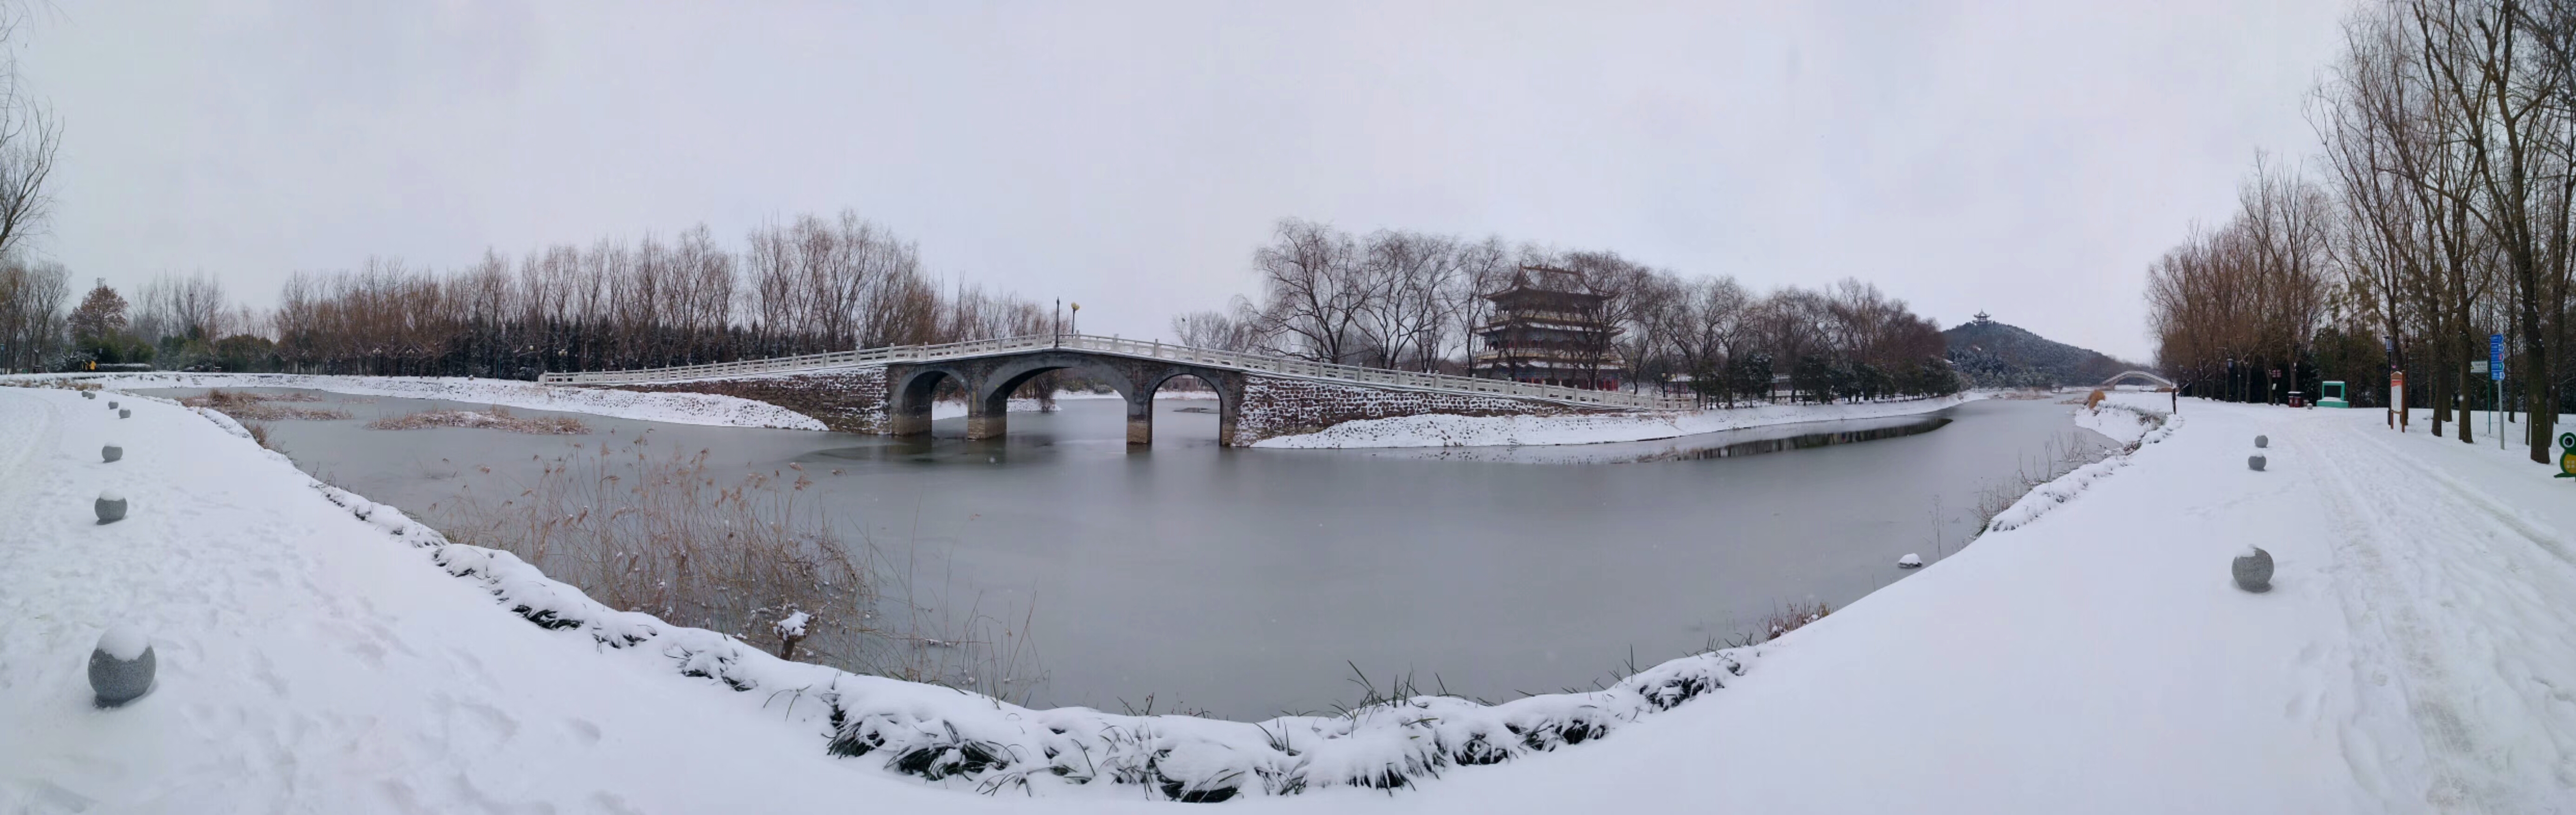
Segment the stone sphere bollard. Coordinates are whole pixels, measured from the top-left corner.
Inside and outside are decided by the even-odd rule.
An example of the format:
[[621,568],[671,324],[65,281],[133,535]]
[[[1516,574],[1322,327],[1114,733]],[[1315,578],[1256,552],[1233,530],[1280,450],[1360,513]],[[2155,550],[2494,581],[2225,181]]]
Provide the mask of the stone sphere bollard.
[[2267,463],[2267,460],[2265,456],[2257,454],[2249,456],[2248,463],[2249,468],[2254,471],[2264,471]]
[[2267,435],[2258,435],[2255,439],[2254,445],[2258,448],[2268,448],[2268,444],[2269,440]]
[[81,394],[84,399],[96,400],[96,393],[93,391],[82,391]]
[[148,637],[131,626],[119,625],[103,634],[89,660],[88,672],[98,707],[109,708],[120,706],[144,695],[152,688],[156,667],[156,658]]
[[119,461],[123,455],[123,451],[120,446],[113,444],[107,444],[102,449],[102,455],[104,462],[111,463]]
[[119,409],[119,416],[120,419],[130,418],[130,409]]
[[117,401],[112,400],[107,403],[107,408],[111,410],[118,409],[119,405]]
[[126,499],[117,492],[110,490],[101,493],[95,504],[95,509],[100,525],[110,524],[121,520],[126,516],[128,507]]
[[2274,561],[2268,552],[2258,547],[2249,546],[2245,551],[2233,560],[2231,571],[2236,584],[2245,591],[2257,593],[2267,592],[2270,587],[2269,582],[2274,572]]

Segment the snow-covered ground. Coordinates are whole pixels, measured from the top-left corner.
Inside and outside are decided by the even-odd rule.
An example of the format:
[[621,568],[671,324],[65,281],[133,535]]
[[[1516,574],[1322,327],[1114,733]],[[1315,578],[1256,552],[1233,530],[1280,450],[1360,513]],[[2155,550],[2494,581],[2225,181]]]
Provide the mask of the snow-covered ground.
[[1335,448],[1560,445],[1639,441],[1772,425],[1907,415],[1931,412],[1981,397],[1972,393],[1943,398],[1825,405],[1767,405],[1698,411],[1556,416],[1471,416],[1439,414],[1350,421],[1312,433],[1276,437],[1254,442],[1253,447],[1314,449]]
[[2149,404],[2149,399],[2134,397],[2109,398],[2094,408],[2075,410],[2075,422],[2078,426],[2095,431],[2123,445],[2134,443],[2161,426],[2163,419],[2173,408],[2170,404],[2159,405]]
[[650,393],[602,388],[549,386],[527,381],[455,377],[403,377],[153,372],[91,375],[42,374],[0,378],[25,380],[76,378],[79,382],[117,389],[190,388],[297,388],[352,395],[444,400],[527,409],[581,413],[608,417],[684,424],[822,430],[821,421],[771,404],[727,396],[687,393]]
[[[1017,708],[941,690],[775,661],[720,636],[599,609],[506,556],[444,543],[391,508],[316,485],[212,417],[147,399],[124,421],[67,391],[0,390],[0,628],[0,812],[109,811],[1056,812],[1171,811],[1154,784],[1119,783],[1114,775],[1260,786],[1288,767],[1317,782],[1300,795],[1245,794],[1225,807],[1322,812],[2553,812],[2576,802],[2576,580],[2566,530],[2576,529],[2576,485],[2506,451],[2380,429],[2378,413],[2182,403],[2183,423],[2141,435],[2141,447],[2019,528],[1999,531],[1771,644],[1668,663],[1611,690],[1484,707],[1449,699],[1340,717],[1247,724]],[[152,635],[162,674],[152,694],[112,712],[89,706],[83,660],[114,623],[134,623]],[[1507,745],[1514,729],[1557,735],[1487,767],[1441,758],[1482,732]],[[2276,556],[2275,590],[2248,595],[2229,582],[2228,559],[2251,542]],[[1391,793],[1329,784],[1408,756],[1427,763]],[[130,520],[96,526],[90,499],[111,488],[132,499]],[[891,767],[905,754],[961,773],[932,784]],[[826,752],[835,735],[889,745],[857,758]],[[1012,770],[968,767],[968,745],[1009,757]],[[2255,434],[2271,436],[2267,472],[2246,469]],[[2118,394],[2115,400],[2160,412],[2162,396]],[[98,463],[99,444],[122,441],[125,461]],[[1698,681],[1697,699],[1656,711]]]

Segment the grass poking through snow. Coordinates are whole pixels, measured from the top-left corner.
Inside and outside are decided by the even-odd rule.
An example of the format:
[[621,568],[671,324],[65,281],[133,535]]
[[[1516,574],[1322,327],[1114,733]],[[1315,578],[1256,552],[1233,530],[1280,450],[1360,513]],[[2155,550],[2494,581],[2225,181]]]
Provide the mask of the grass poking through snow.
[[297,392],[268,394],[212,389],[201,395],[180,400],[183,405],[217,410],[240,421],[319,420],[342,420],[352,418],[347,411],[329,407],[307,407],[300,404],[320,402],[319,398],[310,394]]
[[422,411],[402,416],[381,418],[368,423],[367,428],[378,430],[406,430],[441,427],[496,429],[511,432],[534,434],[574,435],[590,433],[588,426],[576,418],[565,416],[529,417],[518,416],[505,407],[494,406],[485,412],[441,410]]

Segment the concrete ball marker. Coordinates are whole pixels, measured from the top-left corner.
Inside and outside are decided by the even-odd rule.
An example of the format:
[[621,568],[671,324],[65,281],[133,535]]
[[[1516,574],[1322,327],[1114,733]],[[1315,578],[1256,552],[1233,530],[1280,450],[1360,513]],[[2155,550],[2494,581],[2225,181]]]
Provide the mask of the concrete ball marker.
[[82,391],[81,394],[84,399],[96,400],[96,394],[92,391]]
[[96,704],[103,709],[117,707],[149,693],[153,685],[157,659],[147,636],[131,626],[119,625],[103,634],[89,660],[88,671],[90,682],[96,695]]
[[2264,471],[2267,463],[2267,460],[2265,456],[2257,454],[2249,456],[2248,463],[2249,468],[2254,471]]
[[2245,551],[2233,560],[2231,570],[2233,578],[2239,588],[2248,592],[2259,593],[2267,592],[2270,588],[2269,582],[2274,572],[2274,561],[2268,552],[2258,547],[2249,546]]
[[112,490],[101,492],[95,504],[95,509],[100,525],[110,524],[125,518],[128,508],[127,500],[120,494]]
[[113,444],[107,444],[102,449],[102,455],[104,462],[111,463],[119,461],[122,457],[123,451],[120,446]]
[[119,419],[130,418],[130,409],[119,409]]
[[2267,435],[2258,435],[2255,439],[2255,445],[2258,449],[2263,448],[2268,448],[2269,439]]
[[107,408],[111,410],[119,409],[118,402],[112,400],[107,403]]

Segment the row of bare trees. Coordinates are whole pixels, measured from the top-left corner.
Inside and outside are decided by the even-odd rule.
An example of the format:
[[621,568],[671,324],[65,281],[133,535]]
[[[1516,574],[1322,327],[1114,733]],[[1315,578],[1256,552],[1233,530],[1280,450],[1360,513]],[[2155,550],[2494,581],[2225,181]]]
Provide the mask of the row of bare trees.
[[2332,304],[2340,308],[2329,258],[2333,205],[2323,187],[2263,159],[2240,189],[2238,210],[2222,227],[2198,230],[2150,266],[2148,292],[2161,367],[2195,394],[2240,401],[2284,401],[2298,386],[2302,365],[2313,369],[2314,347]]
[[35,370],[61,354],[65,337],[65,305],[71,293],[67,273],[60,263],[27,263],[13,258],[0,263],[0,371]]
[[[2267,399],[2298,386],[2301,365],[2329,378],[2365,383],[2374,397],[2391,369],[2407,372],[2410,402],[2432,409],[2437,434],[2448,424],[2464,442],[2477,431],[2453,411],[2492,403],[2491,383],[2470,368],[2488,357],[2489,335],[2503,335],[2507,351],[2504,410],[2530,413],[2527,453],[2537,462],[2548,459],[2555,414],[2569,409],[2576,369],[2570,362],[2570,282],[2576,251],[2576,0],[2377,0],[2346,21],[2346,48],[2315,94],[2312,116],[2324,146],[2311,178],[2285,168],[2260,165],[2243,193],[2245,204],[2227,226],[2199,234],[2157,264],[2148,286],[2163,366],[2188,379],[2221,378],[2220,392]],[[2261,378],[2277,368],[2293,379],[2278,384]]]
[[540,371],[652,367],[1044,332],[1051,315],[1034,302],[965,285],[943,295],[940,283],[923,271],[915,246],[852,212],[832,219],[809,215],[751,230],[744,252],[727,251],[701,226],[666,242],[652,237],[633,244],[603,239],[586,248],[560,245],[531,252],[515,263],[495,253],[466,269],[443,275],[377,259],[355,271],[297,275],[286,284],[275,317],[278,356],[289,369],[336,373],[437,374],[526,377]]
[[1608,251],[1563,251],[1491,237],[1477,240],[1389,228],[1357,236],[1325,224],[1288,218],[1278,224],[1271,242],[1255,250],[1252,267],[1262,281],[1259,301],[1238,297],[1230,310],[1197,312],[1173,318],[1173,332],[1187,345],[1276,354],[1332,363],[1421,371],[1464,372],[1481,341],[1478,330],[1494,316],[1487,295],[1506,289],[1528,267],[1568,270],[1575,275],[1548,275],[1599,297],[1585,299],[1583,320],[1616,329],[1591,335],[1591,347],[1576,349],[1594,371],[1624,367],[1632,387],[1675,387],[1684,382],[1710,400],[1769,398],[1773,375],[1812,369],[1798,391],[1815,400],[1956,391],[1938,326],[1871,285],[1848,279],[1824,291],[1790,287],[1757,296],[1731,277],[1693,278],[1640,264]]
[[273,309],[264,313],[237,303],[216,277],[163,275],[141,286],[131,299],[101,283],[67,316],[60,267],[1,266],[0,337],[13,367],[82,367],[91,362],[323,373],[529,377],[540,371],[649,367],[1047,332],[1053,315],[1033,301],[964,284],[949,290],[922,270],[915,248],[878,225],[846,212],[834,219],[810,215],[753,229],[742,252],[721,247],[704,226],[664,239],[544,247],[515,260],[490,251],[472,265],[445,273],[374,257],[356,269],[292,274]]

